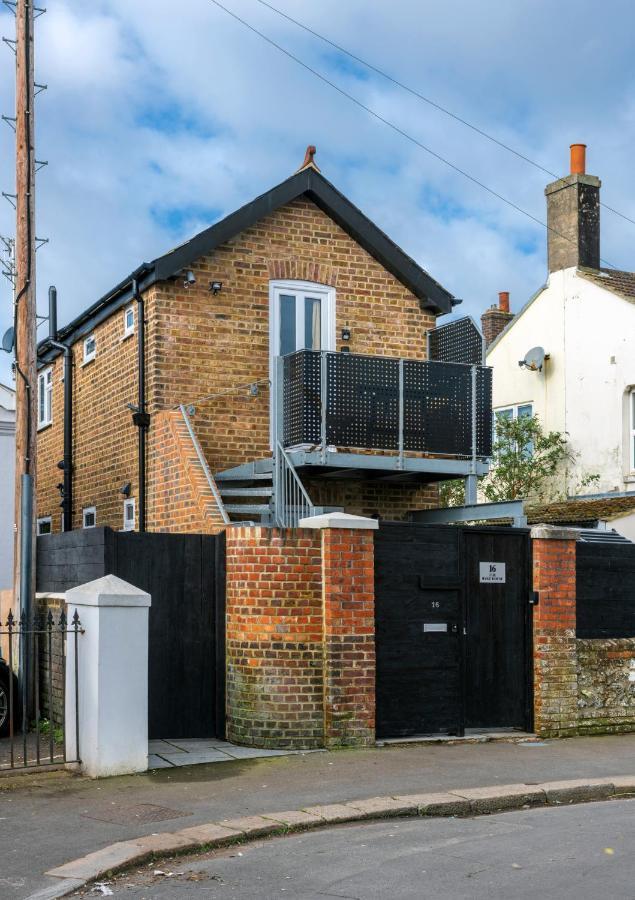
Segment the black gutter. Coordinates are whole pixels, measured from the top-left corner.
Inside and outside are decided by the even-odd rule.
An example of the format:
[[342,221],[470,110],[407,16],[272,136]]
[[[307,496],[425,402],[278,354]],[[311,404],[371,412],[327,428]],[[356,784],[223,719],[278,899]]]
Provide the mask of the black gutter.
[[131,283],[132,294],[137,304],[138,352],[138,400],[137,407],[133,415],[133,423],[138,427],[138,495],[139,499],[138,526],[139,532],[145,532],[146,528],[146,438],[150,423],[150,417],[146,409],[145,358],[145,306],[143,296],[139,288],[138,276],[147,272],[145,265],[134,273]]
[[71,345],[57,341],[57,292],[54,286],[49,287],[49,341],[52,346],[62,351],[64,355],[64,440],[63,462],[57,464],[63,471],[62,509],[63,513],[63,532],[72,531],[73,481],[73,453],[72,436],[73,414],[73,355]]

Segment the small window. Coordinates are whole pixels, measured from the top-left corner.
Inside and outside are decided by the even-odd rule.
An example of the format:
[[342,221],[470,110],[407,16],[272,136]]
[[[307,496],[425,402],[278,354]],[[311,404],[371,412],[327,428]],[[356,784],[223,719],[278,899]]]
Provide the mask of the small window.
[[134,333],[135,321],[135,311],[133,305],[130,305],[124,309],[124,337],[128,337]]
[[87,363],[91,361],[95,358],[96,352],[96,340],[94,335],[90,335],[84,339],[84,347],[83,362]]
[[43,535],[52,533],[52,518],[49,516],[45,517],[39,518],[37,520],[37,535]]
[[53,380],[53,369],[50,367],[38,374],[38,429],[52,424],[52,402]]
[[96,507],[89,507],[82,510],[82,520],[84,529],[93,528],[96,526]]
[[136,506],[134,498],[124,500],[123,521],[123,531],[133,531],[135,528],[135,508]]

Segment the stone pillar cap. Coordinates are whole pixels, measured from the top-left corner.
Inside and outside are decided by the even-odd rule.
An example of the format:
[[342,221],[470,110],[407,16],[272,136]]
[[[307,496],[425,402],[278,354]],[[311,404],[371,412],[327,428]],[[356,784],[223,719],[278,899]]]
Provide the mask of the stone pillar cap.
[[305,518],[299,520],[299,528],[325,529],[329,528],[342,529],[359,529],[376,530],[380,527],[378,520],[350,514],[342,512],[332,512]]
[[569,527],[557,526],[546,524],[538,524],[531,527],[530,535],[532,539],[578,540],[580,534],[579,529]]
[[71,589],[66,592],[66,604],[73,605],[100,607],[151,607],[151,596],[115,575],[111,574]]

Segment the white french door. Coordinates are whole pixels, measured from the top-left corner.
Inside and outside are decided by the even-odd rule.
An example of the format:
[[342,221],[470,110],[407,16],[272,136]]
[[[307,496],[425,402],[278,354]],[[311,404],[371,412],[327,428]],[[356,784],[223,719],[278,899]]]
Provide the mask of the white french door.
[[[283,356],[299,350],[335,350],[335,289],[309,282],[291,281],[270,282],[270,380],[274,384],[274,361],[276,357]],[[271,420],[271,435],[273,444],[273,428],[274,399],[272,391]]]

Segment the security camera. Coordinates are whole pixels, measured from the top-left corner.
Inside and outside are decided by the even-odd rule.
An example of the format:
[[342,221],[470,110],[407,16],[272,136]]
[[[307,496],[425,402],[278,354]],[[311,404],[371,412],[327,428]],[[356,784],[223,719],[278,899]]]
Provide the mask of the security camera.
[[187,270],[185,273],[184,287],[188,287],[196,283],[196,278],[192,270]]

